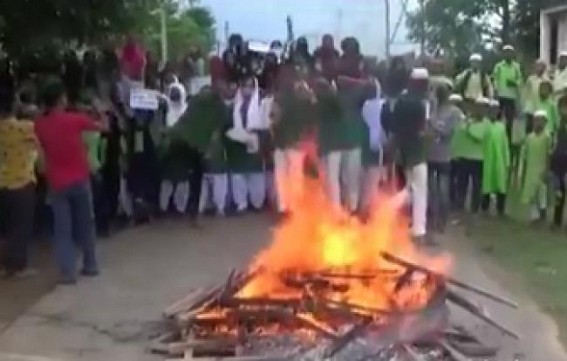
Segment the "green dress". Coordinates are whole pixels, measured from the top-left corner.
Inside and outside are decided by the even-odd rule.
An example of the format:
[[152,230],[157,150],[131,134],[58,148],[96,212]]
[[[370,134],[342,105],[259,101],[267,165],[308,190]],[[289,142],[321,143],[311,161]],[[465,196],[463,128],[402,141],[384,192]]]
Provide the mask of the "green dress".
[[343,123],[344,119],[340,100],[336,94],[323,94],[318,96],[317,109],[318,131],[318,139],[319,153],[324,156],[335,150],[340,149],[344,146],[341,142],[341,132],[344,127]]
[[488,124],[484,145],[483,180],[482,186],[484,194],[506,193],[508,185],[508,178],[510,162],[510,157],[509,144],[505,124],[499,120]]
[[522,148],[520,159],[521,193],[521,201],[525,204],[529,204],[534,200],[542,186],[545,186],[544,177],[548,167],[548,156],[550,151],[551,143],[550,138],[546,132],[542,132],[539,134],[532,132],[527,137]]
[[549,97],[548,99],[542,100],[541,98],[537,100],[536,106],[536,110],[544,110],[547,115],[547,121],[545,129],[547,133],[551,136],[557,131],[559,124],[559,116],[557,107],[557,103],[553,97]]
[[204,94],[193,97],[187,111],[168,133],[168,143],[166,147],[168,155],[166,164],[168,171],[174,174],[188,169],[188,161],[186,147],[196,150],[204,156],[206,172],[218,172],[226,170],[225,134],[230,118],[228,107],[224,103],[221,98],[214,94]]
[[276,149],[287,149],[296,147],[300,142],[308,137],[315,127],[317,122],[317,118],[316,114],[317,110],[310,100],[301,98],[291,91],[286,91],[279,96],[278,100],[281,110],[281,119],[273,125],[273,144]]
[[483,147],[489,123],[486,119],[480,120],[472,119],[464,125],[463,133],[460,145],[461,149],[461,155],[463,159],[482,161],[484,156],[483,151]]

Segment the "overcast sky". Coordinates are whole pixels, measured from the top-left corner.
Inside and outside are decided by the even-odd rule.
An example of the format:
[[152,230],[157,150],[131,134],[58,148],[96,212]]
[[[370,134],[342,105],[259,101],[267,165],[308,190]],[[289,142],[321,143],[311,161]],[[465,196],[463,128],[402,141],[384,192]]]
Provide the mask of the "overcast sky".
[[[295,36],[306,35],[313,45],[319,42],[320,37],[325,33],[332,33],[337,39],[346,36],[355,36],[360,40],[364,53],[368,55],[384,55],[385,33],[384,0],[200,0],[201,4],[211,9],[217,21],[218,37],[220,41],[224,41],[224,24],[228,21],[230,33],[235,32],[241,33],[246,39],[270,41],[275,39],[286,40],[286,16],[290,15],[293,20]],[[402,21],[395,43],[392,47],[392,53],[402,52],[412,48],[408,43],[406,36],[405,21]],[[391,6],[391,27],[393,31],[401,13],[401,0],[390,0]],[[410,7],[414,6],[415,0],[410,0]]]

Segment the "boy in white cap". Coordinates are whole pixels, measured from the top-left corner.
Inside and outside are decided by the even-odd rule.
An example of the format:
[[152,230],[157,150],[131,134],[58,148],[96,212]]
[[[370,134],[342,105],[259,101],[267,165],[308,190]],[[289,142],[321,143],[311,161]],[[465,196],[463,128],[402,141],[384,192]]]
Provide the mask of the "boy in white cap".
[[535,62],[532,69],[532,73],[526,80],[523,90],[522,99],[523,97],[523,111],[527,121],[526,120],[527,131],[530,133],[533,114],[537,108],[537,103],[539,96],[539,88],[540,84],[543,80],[548,79],[546,72],[546,63],[540,59]]
[[483,162],[484,155],[483,151],[484,141],[487,129],[487,124],[486,117],[489,106],[489,99],[485,98],[479,98],[471,107],[468,119],[459,131],[461,132],[460,143],[461,169],[458,184],[458,204],[460,209],[464,208],[466,196],[468,194],[469,184],[471,187],[471,209],[472,213],[477,213],[481,205],[481,201]]
[[482,69],[482,63],[483,59],[480,54],[472,54],[469,59],[470,63],[470,67],[457,76],[455,83],[457,92],[461,94],[464,99],[468,101],[473,102],[480,97],[492,97],[493,93],[493,90],[490,78]]
[[445,228],[449,214],[450,208],[450,186],[451,176],[450,172],[451,164],[451,144],[455,126],[464,120],[464,115],[460,109],[449,101],[449,88],[446,86],[440,86],[436,89],[437,103],[438,105],[428,124],[428,131],[429,135],[427,151],[428,167],[429,178],[428,181],[430,193],[429,207],[431,219],[429,223],[438,231],[443,232]]
[[537,110],[534,114],[534,124],[533,131],[527,136],[523,146],[520,158],[520,165],[519,174],[521,182],[521,202],[530,206],[530,220],[533,222],[543,222],[546,218],[547,199],[546,188],[546,177],[548,173],[549,157],[549,153],[551,145],[551,140],[549,136],[545,131],[547,119],[547,113],[543,110]]
[[411,194],[412,212],[412,234],[416,242],[421,243],[428,241],[426,237],[428,190],[428,174],[425,150],[425,127],[428,116],[427,96],[429,87],[428,71],[423,68],[414,68],[409,79],[407,92],[400,97],[395,106],[392,115],[392,138],[399,151],[400,159],[406,175],[406,182]]
[[506,121],[508,136],[511,137],[512,128],[512,124],[517,114],[517,103],[519,99],[522,82],[521,66],[515,59],[515,49],[510,45],[504,45],[503,49],[503,59],[494,66],[493,77],[495,85],[495,91]]

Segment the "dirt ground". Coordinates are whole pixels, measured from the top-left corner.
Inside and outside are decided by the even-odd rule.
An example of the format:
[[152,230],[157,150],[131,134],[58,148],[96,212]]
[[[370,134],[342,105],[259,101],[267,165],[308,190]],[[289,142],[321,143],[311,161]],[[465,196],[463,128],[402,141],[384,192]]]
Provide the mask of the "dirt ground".
[[[50,288],[52,277],[51,270],[38,279],[33,279],[10,285],[0,282],[0,328],[4,320],[4,331],[0,330],[0,361],[108,361],[151,361],[164,359],[147,353],[148,339],[161,331],[160,315],[165,306],[186,294],[190,288],[205,285],[223,280],[232,268],[245,266],[256,252],[269,242],[271,222],[264,214],[221,220],[205,220],[201,230],[194,230],[182,221],[165,221],[127,231],[101,243],[102,276],[95,279],[82,279],[77,286]],[[468,298],[485,304],[491,316],[522,335],[524,341],[514,341],[456,310],[453,317],[456,322],[465,324],[488,342],[502,346],[498,360],[564,361],[567,357],[556,338],[557,330],[552,320],[538,310],[535,304],[522,293],[509,294],[496,280],[485,273],[475,256],[463,246],[467,240],[456,241],[456,233],[442,241],[455,253],[455,273],[457,277],[518,301],[521,305],[520,310],[511,310],[480,299],[470,294]],[[34,292],[15,299],[12,295],[30,287]],[[4,303],[11,309],[2,312]],[[46,294],[32,303],[42,293]],[[13,321],[15,314],[21,314]]]

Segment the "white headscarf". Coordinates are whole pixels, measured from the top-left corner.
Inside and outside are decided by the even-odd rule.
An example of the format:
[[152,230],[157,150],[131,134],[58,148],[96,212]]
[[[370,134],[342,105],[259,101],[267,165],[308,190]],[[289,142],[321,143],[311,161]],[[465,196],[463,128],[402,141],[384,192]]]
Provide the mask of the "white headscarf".
[[[168,107],[166,117],[166,126],[170,127],[174,126],[181,117],[187,110],[187,100],[185,88],[182,84],[177,82],[172,84],[168,87],[168,98],[167,96]],[[171,101],[170,95],[173,89],[177,89],[180,93],[180,97],[179,101]]]
[[384,101],[381,97],[381,87],[379,82],[375,79],[376,87],[376,97],[368,100],[364,103],[362,111],[363,117],[369,128],[370,138],[370,148],[374,151],[381,151],[385,140],[385,134],[382,127],[381,121],[381,117]]
[[233,114],[233,128],[245,130],[256,130],[265,129],[260,108],[260,98],[258,82],[254,77],[254,90],[248,106],[246,127],[244,127],[241,112],[241,107],[244,102],[244,98],[240,89],[238,89],[235,99]]

